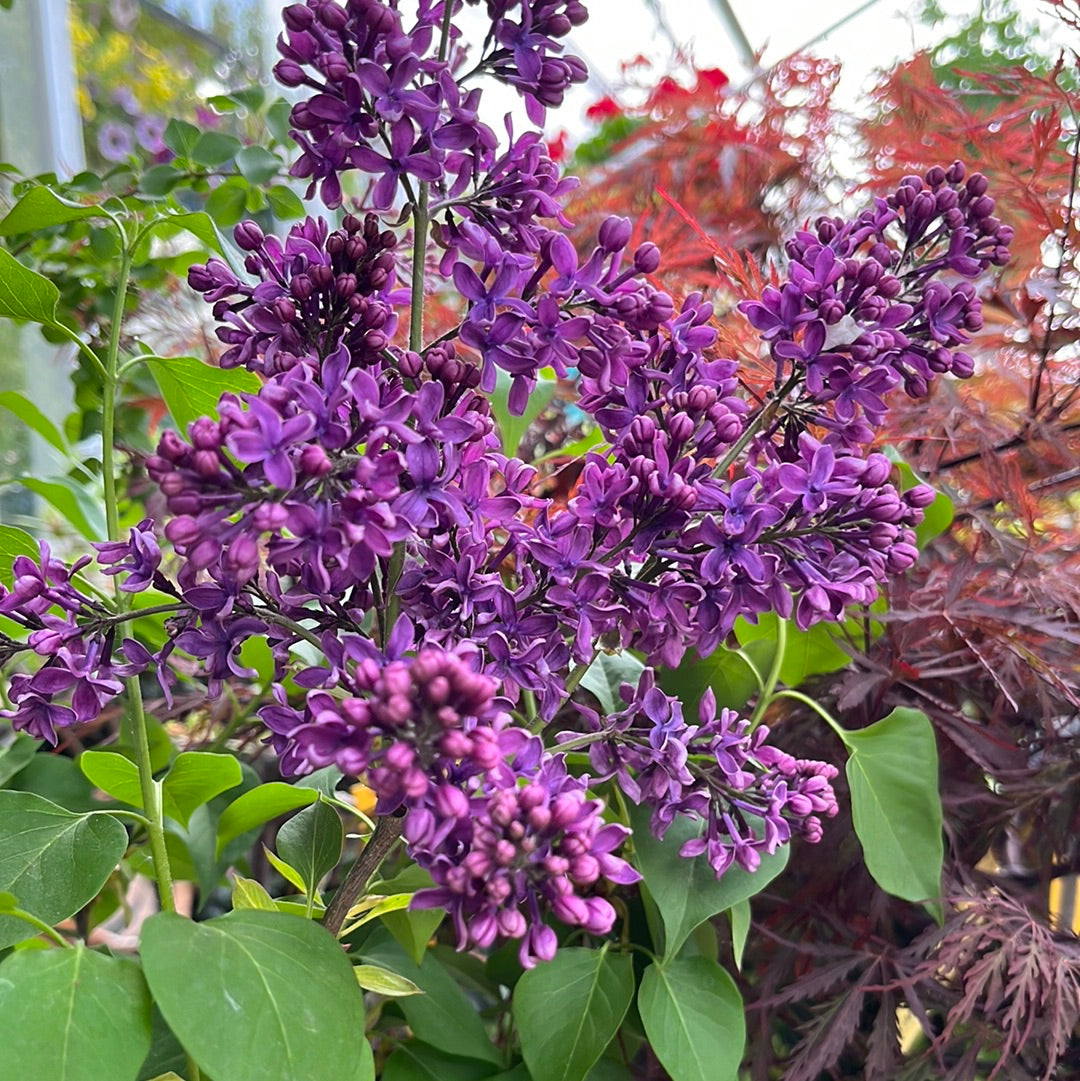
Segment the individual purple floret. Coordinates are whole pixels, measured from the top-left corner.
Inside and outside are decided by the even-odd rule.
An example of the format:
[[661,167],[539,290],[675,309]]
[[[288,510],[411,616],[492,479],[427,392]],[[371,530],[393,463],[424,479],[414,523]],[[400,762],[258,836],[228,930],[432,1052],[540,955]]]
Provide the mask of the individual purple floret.
[[153,520],[147,518],[131,529],[128,542],[103,542],[93,544],[97,551],[97,563],[106,568],[103,572],[107,575],[126,574],[119,588],[126,592],[139,592],[150,587],[161,563],[161,551],[153,529]]

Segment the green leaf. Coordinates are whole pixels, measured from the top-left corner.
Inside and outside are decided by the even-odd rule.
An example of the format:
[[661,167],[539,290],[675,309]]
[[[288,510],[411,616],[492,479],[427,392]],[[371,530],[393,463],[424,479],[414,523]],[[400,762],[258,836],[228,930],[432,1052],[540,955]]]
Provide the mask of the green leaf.
[[143,806],[141,787],[138,770],[133,761],[117,752],[88,750],[82,753],[77,760],[78,767],[94,786],[120,802],[139,808]]
[[240,150],[235,156],[237,169],[248,182],[254,185],[263,185],[283,171],[283,164],[280,158],[262,146],[248,146]]
[[[923,510],[924,519],[915,529],[917,546],[921,551],[935,538],[946,531],[954,519],[955,508],[952,499],[945,493],[939,490],[933,502]],[[892,460],[899,474],[901,491],[906,491],[915,486],[927,483],[904,459],[895,447],[887,446],[884,453]]]
[[742,999],[729,974],[713,960],[701,957],[676,960],[663,966],[652,964],[645,969],[638,995],[638,1009],[652,1049],[673,1081],[737,1081],[746,1035]]
[[760,868],[752,874],[735,865],[729,868],[718,881],[705,855],[687,859],[679,855],[680,846],[701,834],[705,824],[685,816],[676,817],[661,842],[649,829],[650,809],[644,806],[631,808],[630,823],[633,829],[634,861],[661,916],[665,932],[664,959],[671,959],[677,954],[691,932],[702,922],[759,892],[783,870],[789,857],[789,846],[783,846],[773,855],[762,855]]
[[4,249],[0,248],[0,316],[18,320],[27,320],[48,326],[57,326],[56,309],[60,295],[56,286],[48,279],[28,269]]
[[404,997],[424,993],[417,985],[407,978],[380,966],[366,965],[362,964],[354,967],[354,975],[360,987],[388,997]]
[[177,1071],[187,1071],[187,1057],[183,1049],[162,1016],[159,1009],[155,1006],[152,1012],[151,1046],[140,1070],[139,1081],[158,1081],[163,1077],[167,1078],[178,1076]]
[[250,111],[258,111],[265,102],[265,89],[258,84],[253,84],[247,87],[225,94],[213,96],[207,99],[208,103],[217,109],[227,112],[234,111],[238,106]]
[[624,709],[626,705],[619,692],[621,684],[627,683],[636,689],[644,668],[643,663],[627,651],[613,654],[600,652],[581,680],[580,686],[589,691],[597,698],[605,714],[610,714]]
[[737,967],[741,970],[746,941],[748,936],[752,920],[751,909],[749,899],[745,899],[733,905],[729,910],[729,916],[731,924],[732,944],[734,959]]
[[[164,725],[152,715],[146,715],[146,726],[153,772],[158,773],[169,765],[175,749]],[[173,599],[154,590],[147,590],[133,595],[134,608],[149,607],[156,595],[158,603],[168,603]],[[140,636],[148,641],[153,637],[155,646],[159,642],[163,645],[166,639],[163,628],[161,635],[153,635],[147,625],[159,617],[143,617],[139,630]],[[137,753],[133,745],[117,743],[112,745],[112,750],[134,761]]]
[[235,879],[233,889],[232,902],[234,910],[249,909],[254,909],[266,911],[278,911],[276,904],[262,885],[258,881],[237,875]]
[[[329,799],[334,799],[337,787],[343,776],[342,771],[337,767],[332,765],[323,767],[295,780],[294,783],[297,787],[312,788]],[[241,663],[248,664],[242,648],[240,655]],[[248,641],[257,641],[260,639],[249,639]]]
[[377,929],[362,945],[361,953],[365,962],[378,965],[406,978],[419,987],[425,994],[402,999],[399,1005],[415,1037],[449,1054],[482,1060],[501,1066],[501,1055],[488,1038],[482,1021],[474,1006],[454,979],[432,954],[426,954],[422,965],[416,965],[387,933]]
[[846,732],[843,738],[850,752],[846,769],[851,795],[854,828],[862,846],[867,868],[880,887],[890,894],[911,901],[940,901],[943,854],[942,809],[938,787],[938,757],[933,728],[927,716],[919,710],[898,707],[883,719],[864,729]]
[[75,220],[102,216],[99,208],[69,202],[60,198],[46,187],[39,186],[30,189],[0,221],[0,236],[4,237],[37,231]]
[[916,543],[920,550],[924,549],[933,539],[946,532],[952,523],[955,516],[955,507],[952,499],[942,491],[938,491],[934,501],[924,509],[924,519],[915,529]]
[[264,844],[263,849],[269,863],[282,877],[302,894],[306,892],[305,882],[300,872],[268,849]]
[[166,195],[185,179],[185,172],[170,164],[163,163],[152,166],[143,173],[139,179],[139,188],[144,194],[154,197],[162,197]]
[[56,804],[69,811],[78,813],[99,809],[100,805],[94,797],[92,785],[83,775],[73,759],[63,756],[47,754],[36,754],[26,766],[11,778],[8,784],[9,790],[32,793]]
[[187,827],[191,813],[197,808],[216,796],[240,784],[242,779],[242,771],[239,763],[232,755],[201,752],[183,752],[177,758],[162,783],[163,813]]
[[[390,912],[405,910],[411,902],[413,894],[409,893],[398,894],[384,897],[370,893],[349,910],[347,921],[348,928],[355,929]],[[342,935],[350,932],[343,930]]]
[[552,960],[525,972],[513,991],[513,1013],[521,1041],[522,1054],[534,1081],[583,1081],[617,1031],[634,997],[633,961],[630,953],[620,954],[604,949],[560,949]]
[[280,98],[267,109],[266,119],[267,125],[274,139],[280,144],[288,144],[290,140],[290,116],[292,109],[291,103]]
[[761,639],[747,644],[744,651],[746,659],[740,653],[722,646],[702,660],[687,654],[676,669],[661,669],[657,674],[659,685],[664,692],[679,697],[684,705],[684,715],[691,723],[695,723],[699,703],[706,690],[712,688],[719,708],[742,709],[750,698],[760,691],[751,663],[763,674],[770,668],[776,645],[767,639]]
[[2,787],[25,767],[29,764],[36,754],[40,745],[38,741],[25,733],[17,733],[11,743],[0,751],[0,787]]
[[364,1035],[365,1023],[363,1000],[348,962],[334,938],[313,922],[278,913],[244,910],[198,924],[168,912],[150,918],[142,930],[141,954],[147,982],[166,1021],[200,1067],[216,1081],[310,1081],[314,1078],[334,1078],[343,1081],[374,1081],[374,1068]]
[[319,800],[287,821],[278,831],[276,845],[278,855],[300,873],[307,895],[313,895],[323,877],[336,866],[341,856],[344,838],[343,826],[339,814],[329,803]]
[[201,211],[171,214],[164,216],[154,223],[154,231],[159,232],[166,229],[174,229],[186,231],[198,239],[206,247],[220,254],[225,254],[220,235],[209,215]]
[[[22,908],[52,926],[74,914],[99,893],[127,848],[128,834],[119,822],[105,814],[77,815],[33,793],[2,790],[0,794],[0,890],[14,894]],[[34,927],[14,917],[1,917],[0,922],[0,949],[35,935]]]
[[199,129],[193,124],[173,118],[168,123],[163,134],[163,143],[180,158],[188,159],[201,134]]
[[51,446],[67,458],[70,453],[66,439],[54,422],[50,419],[31,401],[24,395],[14,391],[2,391],[0,395],[0,406],[11,412],[29,428],[35,432]]
[[27,555],[36,562],[40,559],[39,543],[28,533],[18,528],[6,525],[0,525],[0,577],[10,582],[13,562],[18,555]]
[[312,789],[295,786],[279,781],[262,784],[240,796],[225,809],[218,823],[217,836],[217,852],[219,856],[230,841],[251,829],[288,812],[313,803],[318,797],[318,792]]
[[534,459],[532,464],[536,464],[556,458],[569,458],[574,459],[584,457],[589,451],[602,448],[605,453],[607,449],[602,431],[599,427],[594,427],[588,434],[572,443],[561,446],[542,455],[538,458]]
[[408,1040],[399,1045],[387,1061],[380,1076],[382,1081],[481,1081],[491,1077],[492,1064],[448,1054],[417,1040]]
[[226,392],[256,394],[261,384],[257,376],[243,369],[223,369],[210,366],[193,357],[164,358],[160,357],[144,358],[177,427],[182,432],[186,432],[190,423],[202,416],[216,416],[219,399]]
[[215,168],[233,159],[242,148],[242,143],[235,136],[213,131],[205,131],[200,134],[188,155],[192,161],[209,168]]
[[0,966],[0,1014],[4,1019],[4,1049],[0,1061],[0,1081],[26,1081],[32,1077],[54,1081],[134,1081],[151,1044],[151,1002],[142,974],[134,962],[96,953],[80,945],[72,949],[18,951]]
[[541,377],[531,392],[523,416],[514,416],[509,412],[508,401],[512,380],[510,376],[499,370],[496,387],[491,396],[491,407],[501,434],[504,453],[510,457],[516,456],[527,429],[554,397],[556,384],[554,380]]
[[56,509],[73,528],[89,541],[98,541],[106,536],[106,528],[104,510],[100,502],[81,485],[67,477],[51,477],[47,478],[21,477],[18,482],[24,487],[38,494]]
[[[382,922],[417,965],[421,964],[431,939],[447,914],[443,908],[387,911],[381,914]],[[413,865],[391,879],[373,883],[369,889],[382,895],[393,895],[407,892],[411,893],[433,886],[433,881],[426,871]]]
[[246,204],[248,191],[251,190],[245,182],[240,180],[230,180],[222,184],[211,193],[206,202],[206,211],[218,226],[225,228],[235,225],[243,218],[247,210]]
[[[796,687],[811,676],[838,671],[848,666],[852,658],[836,643],[840,632],[836,624],[826,623],[816,624],[806,631],[801,630],[791,621],[787,621],[786,646],[780,670],[780,678],[788,687]],[[771,612],[760,615],[755,625],[741,617],[736,620],[735,633],[741,645],[746,646],[763,638],[775,643],[777,639],[779,617]]]
[[303,217],[305,212],[304,205],[295,192],[283,185],[278,185],[270,188],[266,191],[267,200],[274,217],[281,221],[290,221]]
[[446,914],[443,908],[389,911],[381,914],[382,921],[394,937],[401,944],[415,964],[420,964],[427,950],[429,942],[440,926]]

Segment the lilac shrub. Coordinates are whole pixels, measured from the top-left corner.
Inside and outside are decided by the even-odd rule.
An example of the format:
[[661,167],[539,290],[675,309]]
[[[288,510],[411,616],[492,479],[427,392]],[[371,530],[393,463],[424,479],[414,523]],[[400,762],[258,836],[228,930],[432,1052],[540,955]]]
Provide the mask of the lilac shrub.
[[[630,250],[631,222],[609,217],[591,247],[572,244],[559,199],[572,188],[534,131],[500,137],[477,118],[484,76],[516,88],[535,125],[586,72],[560,41],[587,13],[577,0],[487,0],[490,31],[474,50],[452,22],[460,6],[421,0],[413,18],[384,0],[311,0],[285,9],[277,78],[304,95],[291,114],[300,156],[292,169],[329,208],[351,207],[336,226],[312,216],[278,240],[247,221],[234,231],[246,277],[216,258],[190,270],[189,282],[214,308],[225,368],[242,367],[262,377],[258,392],[223,395],[216,415],[165,435],[147,466],[169,510],[161,529],[142,521],[127,542],[98,545],[97,562],[133,593],[151,586],[170,597],[169,643],[152,655],[80,586],[75,567],[19,557],[12,588],[0,588],[0,612],[26,627],[41,666],[11,681],[11,723],[53,743],[59,729],[92,719],[132,675],[154,670],[168,694],[172,651],[195,658],[213,696],[225,682],[252,678],[237,653],[251,636],[266,635],[276,664],[271,697],[259,711],[285,776],[333,765],[375,789],[379,814],[402,814],[409,854],[435,881],[413,903],[448,909],[461,947],[519,938],[523,964],[552,957],[557,943],[546,916],[603,936],[616,920],[609,892],[639,877],[615,852],[629,831],[605,820],[598,787],[609,782],[650,811],[658,836],[680,815],[701,823],[682,855],[705,855],[719,878],[734,864],[749,871],[796,835],[814,843],[836,808],[832,765],[796,759],[707,693],[694,724],[656,684],[655,671],[722,645],[739,619],[774,611],[805,629],[875,600],[879,585],[915,561],[914,529],[935,493],[923,485],[901,492],[884,455],[867,451],[894,387],[920,397],[940,374],[971,374],[963,345],[981,322],[973,279],[1006,259],[1010,231],[995,218],[984,179],[957,164],[908,179],[851,221],[823,218],[789,242],[787,282],[742,307],[777,366],[773,394],[761,404],[740,394],[737,362],[715,354],[714,307],[699,293],[678,302],[649,281],[662,256],[649,242]],[[542,369],[576,381],[579,407],[597,424],[606,445],[589,453],[567,505],[538,494],[538,469],[503,449],[489,403],[502,373],[513,413],[522,414]],[[636,651],[649,666],[620,711],[604,716],[575,688],[600,651]],[[423,341],[425,289],[454,290],[462,318],[434,341]],[[588,749],[589,775],[578,772],[567,752]]]

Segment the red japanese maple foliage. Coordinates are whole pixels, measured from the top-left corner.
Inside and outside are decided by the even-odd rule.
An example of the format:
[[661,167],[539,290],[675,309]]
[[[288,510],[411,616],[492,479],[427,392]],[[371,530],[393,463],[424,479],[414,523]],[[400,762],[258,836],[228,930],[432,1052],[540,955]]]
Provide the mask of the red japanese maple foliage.
[[[783,235],[849,196],[884,194],[904,176],[959,159],[988,176],[1001,218],[1016,230],[1013,263],[982,285],[986,326],[971,345],[977,374],[965,382],[942,380],[929,402],[896,397],[886,441],[953,501],[954,517],[907,578],[889,589],[883,633],[850,640],[851,665],[812,688],[850,728],[871,724],[899,704],[925,710],[938,732],[947,844],[943,927],[922,907],[888,897],[868,877],[854,833],[840,824],[754,901],[754,927],[741,970],[750,1016],[748,1066],[753,1080],[892,1079],[1080,1078],[1080,940],[1050,917],[1051,883],[1080,871],[1080,390],[1080,310],[1077,299],[1080,73],[1074,52],[1039,62],[944,73],[931,53],[920,53],[880,77],[861,118],[840,111],[833,98],[840,67],[834,62],[796,55],[740,89],[715,72],[693,71],[643,84],[640,66],[620,115],[609,98],[595,110],[600,133],[580,157],[594,158],[571,214],[589,237],[606,214],[636,211],[638,239],[654,240],[666,255],[658,277],[674,293],[704,290],[716,301],[722,354],[739,358],[756,394],[771,386],[771,366],[759,362],[757,340],[733,306],[774,279]],[[835,757],[835,747],[817,719],[795,708],[775,721],[807,757]],[[1080,50],[1080,7],[1072,0],[1051,0],[1069,45]],[[840,166],[833,151],[842,138],[846,156]]]

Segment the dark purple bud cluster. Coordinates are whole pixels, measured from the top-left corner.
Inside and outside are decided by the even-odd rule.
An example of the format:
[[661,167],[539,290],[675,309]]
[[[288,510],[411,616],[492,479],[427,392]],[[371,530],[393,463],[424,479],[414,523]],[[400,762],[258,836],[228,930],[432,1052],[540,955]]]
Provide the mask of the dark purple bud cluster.
[[792,372],[806,382],[798,400],[838,445],[867,444],[886,413],[885,395],[901,383],[910,396],[922,397],[938,374],[972,375],[972,357],[959,349],[982,326],[981,307],[975,288],[966,281],[1008,261],[1013,230],[996,219],[985,176],[976,173],[966,179],[964,165],[957,161],[947,169],[933,166],[924,177],[906,176],[894,194],[852,220],[819,218],[813,232],[803,230],[787,243],[789,281],[780,288],[766,287],[761,299],[739,306],[769,345],[777,366],[777,386]]
[[221,259],[190,267],[188,281],[213,306],[214,316],[225,324],[216,333],[229,347],[220,358],[222,368],[243,367],[269,375],[328,356],[344,343],[356,363],[369,363],[380,355],[395,334],[397,316],[385,298],[394,285],[396,234],[382,228],[377,216],[369,214],[363,220],[347,214],[340,229],[330,231],[323,219],[309,219],[292,229],[283,244],[275,237],[266,237],[254,222],[244,222],[235,229],[236,244],[246,253],[245,270],[259,278],[257,286],[241,281]]
[[[342,204],[341,174],[356,169],[371,178],[370,203],[381,211],[391,208],[403,192],[410,200],[418,183],[427,183],[448,200],[459,200],[477,177],[492,171],[497,143],[492,131],[477,118],[479,90],[464,93],[459,82],[467,55],[455,44],[456,30],[442,27],[461,1],[421,2],[415,23],[407,29],[396,3],[373,0],[348,0],[344,7],[330,0],[310,0],[285,8],[286,33],[279,37],[276,76],[285,86],[315,91],[292,109],[293,134],[303,152],[292,173],[311,180],[309,199],[318,185],[323,201],[332,208]],[[547,107],[560,105],[566,88],[587,78],[586,66],[574,56],[563,56],[558,39],[586,18],[586,9],[576,0],[489,0],[487,7],[493,26],[469,75],[488,74],[514,87],[523,96],[531,121],[542,125]]]
[[768,743],[769,729],[763,724],[754,729],[731,708],[718,711],[711,688],[701,699],[698,725],[685,722],[681,702],[658,689],[652,669],[646,670],[637,689],[625,685],[620,689],[627,708],[604,719],[583,707],[582,713],[600,738],[589,746],[590,762],[600,777],[616,777],[620,787],[634,802],[652,807],[652,830],[661,838],[678,815],[703,823],[702,835],[683,844],[681,854],[689,858],[705,853],[718,878],[734,863],[751,872],[758,868],[762,853],[772,854],[795,834],[814,842],[821,838],[821,816],[833,817],[839,809],[830,781],[838,774],[836,768],[823,762],[797,759]]

